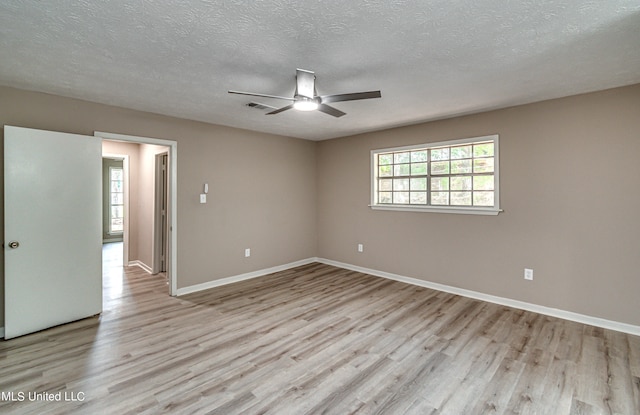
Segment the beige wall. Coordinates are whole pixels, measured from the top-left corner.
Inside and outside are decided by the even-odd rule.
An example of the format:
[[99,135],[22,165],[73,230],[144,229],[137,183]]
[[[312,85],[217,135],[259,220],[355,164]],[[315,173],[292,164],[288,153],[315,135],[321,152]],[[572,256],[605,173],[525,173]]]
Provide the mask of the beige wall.
[[[0,124],[89,135],[99,131],[175,140],[178,144],[178,245],[178,288],[279,265],[315,256],[316,250],[316,236],[315,142],[218,126],[15,89],[0,86]],[[209,203],[200,205],[199,196],[204,182],[209,182]],[[244,258],[244,247],[252,249],[251,258]],[[0,276],[3,287],[4,272]]]
[[[640,173],[640,84],[634,86],[317,143],[200,123],[47,95],[0,87],[0,123],[4,124],[92,135],[94,130],[178,140],[178,287],[184,287],[315,256],[616,321],[640,325],[637,295],[640,290],[639,274],[640,198],[636,183]],[[497,216],[484,216],[378,211],[368,209],[370,183],[369,158],[371,149],[493,134],[500,134],[501,202],[504,212]],[[204,183],[209,183],[209,204],[201,205],[197,199]],[[534,268],[534,282],[522,278],[524,267]],[[365,253],[356,253],[356,243],[364,243]],[[243,258],[244,248],[252,248],[252,258]]]
[[[640,325],[639,299],[640,285],[640,194],[637,181],[640,176],[640,85],[627,87],[402,128],[321,142],[318,147],[318,256],[355,265],[635,325]],[[478,136],[500,134],[500,184],[502,213],[497,216],[481,216],[428,213],[373,211],[367,206],[370,200],[370,150],[374,149]],[[524,267],[534,268],[534,281],[524,281]],[[356,243],[364,243],[364,253],[357,253]]]

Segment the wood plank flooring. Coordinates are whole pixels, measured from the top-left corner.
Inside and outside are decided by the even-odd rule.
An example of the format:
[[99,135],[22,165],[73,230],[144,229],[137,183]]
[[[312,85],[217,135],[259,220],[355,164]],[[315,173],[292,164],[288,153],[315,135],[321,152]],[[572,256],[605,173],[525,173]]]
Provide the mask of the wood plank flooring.
[[[0,343],[0,413],[31,414],[192,414],[578,414],[640,414],[640,338],[633,336],[396,282],[321,264],[313,264],[178,298],[169,298],[165,279],[131,268],[105,286],[105,310],[102,315]],[[62,401],[31,400],[28,393],[60,394]]]

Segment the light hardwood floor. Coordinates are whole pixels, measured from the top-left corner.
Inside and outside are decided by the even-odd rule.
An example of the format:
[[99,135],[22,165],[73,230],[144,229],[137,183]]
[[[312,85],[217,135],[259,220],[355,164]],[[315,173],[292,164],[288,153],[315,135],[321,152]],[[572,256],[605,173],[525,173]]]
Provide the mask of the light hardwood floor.
[[[0,413],[33,414],[52,413],[115,414],[164,413],[269,414],[640,414],[640,338],[633,336],[400,283],[320,264],[313,264],[178,298],[169,298],[165,279],[130,267],[117,278],[118,269],[107,270],[104,313],[99,316],[0,343],[0,392],[25,393],[23,402],[0,401]],[[84,398],[80,401],[29,401],[28,392],[63,393],[62,398]]]

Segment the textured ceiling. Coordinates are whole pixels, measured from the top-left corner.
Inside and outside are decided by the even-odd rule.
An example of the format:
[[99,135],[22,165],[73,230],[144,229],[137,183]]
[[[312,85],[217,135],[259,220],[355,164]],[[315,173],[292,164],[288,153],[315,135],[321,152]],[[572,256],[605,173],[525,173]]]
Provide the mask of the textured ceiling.
[[[148,0],[8,0],[0,2],[0,84],[228,126],[316,140],[332,138],[581,93],[640,82],[640,2],[636,0],[509,0],[342,1]],[[264,110],[247,107],[252,97],[226,94],[228,89],[293,96],[296,67],[316,71],[318,93],[323,95],[381,89],[383,98],[333,104],[348,115],[337,119],[321,113],[290,111],[266,117]],[[254,100],[272,106],[283,106],[288,102],[260,98]]]

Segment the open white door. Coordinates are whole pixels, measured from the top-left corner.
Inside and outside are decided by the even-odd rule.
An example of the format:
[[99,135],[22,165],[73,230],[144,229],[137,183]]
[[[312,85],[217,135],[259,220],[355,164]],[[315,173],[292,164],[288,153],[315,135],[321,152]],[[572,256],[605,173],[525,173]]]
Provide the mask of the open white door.
[[11,338],[98,314],[102,311],[101,239],[101,138],[6,126],[4,131],[5,229],[4,241],[5,261],[5,339]]

